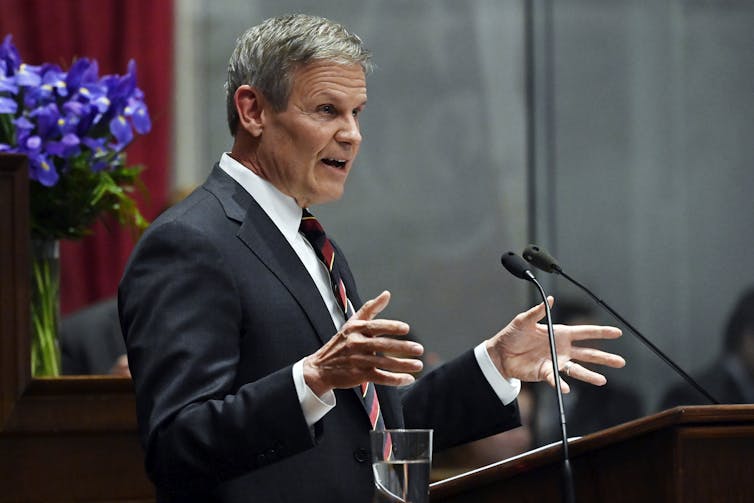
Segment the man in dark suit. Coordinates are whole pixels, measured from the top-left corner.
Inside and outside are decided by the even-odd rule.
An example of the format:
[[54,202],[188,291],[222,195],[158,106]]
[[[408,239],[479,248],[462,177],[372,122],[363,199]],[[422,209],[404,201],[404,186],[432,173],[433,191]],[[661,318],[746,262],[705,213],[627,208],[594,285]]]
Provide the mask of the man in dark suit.
[[[378,317],[390,300],[388,291],[362,303],[345,257],[333,242],[312,239],[306,225],[315,225],[305,208],[339,198],[361,144],[358,115],[365,106],[369,55],[358,38],[339,25],[324,19],[300,15],[271,19],[242,34],[230,59],[227,86],[229,124],[235,142],[200,188],[159,217],[142,237],[132,256],[119,288],[119,310],[136,392],[139,426],[146,453],[146,469],[157,487],[158,501],[370,502],[373,482],[369,456],[369,431],[376,427],[433,428],[436,450],[481,438],[519,424],[515,398],[522,380],[554,382],[544,328],[536,324],[544,314],[543,304],[519,315],[499,333],[415,382],[412,374],[421,370],[422,345],[402,338],[410,331],[407,323]],[[621,357],[572,345],[575,340],[618,337],[621,331],[610,327],[558,327],[560,364],[575,360],[622,367]],[[602,385],[605,377],[575,363],[570,366],[571,377]],[[379,405],[367,411],[361,390],[374,388]]]
[[62,359],[62,374],[67,375],[98,375],[109,374],[130,377],[126,355],[126,350],[118,317],[117,299],[112,297],[88,306],[69,315],[61,320],[59,337]]
[[[754,404],[754,287],[749,286],[741,295],[729,315],[725,328],[722,351],[711,365],[696,376],[697,382],[702,386],[721,404]],[[680,405],[710,404],[708,400],[700,393],[685,382],[673,384],[663,397],[660,404],[662,410]]]

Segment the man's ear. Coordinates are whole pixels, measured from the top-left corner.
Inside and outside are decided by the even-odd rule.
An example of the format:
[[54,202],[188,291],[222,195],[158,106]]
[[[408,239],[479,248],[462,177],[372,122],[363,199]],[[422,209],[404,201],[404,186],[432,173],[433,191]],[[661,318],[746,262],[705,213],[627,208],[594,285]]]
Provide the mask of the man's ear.
[[239,119],[238,127],[247,131],[254,138],[260,137],[264,128],[265,109],[269,104],[261,93],[257,88],[247,85],[242,85],[237,88],[234,94],[234,100]]

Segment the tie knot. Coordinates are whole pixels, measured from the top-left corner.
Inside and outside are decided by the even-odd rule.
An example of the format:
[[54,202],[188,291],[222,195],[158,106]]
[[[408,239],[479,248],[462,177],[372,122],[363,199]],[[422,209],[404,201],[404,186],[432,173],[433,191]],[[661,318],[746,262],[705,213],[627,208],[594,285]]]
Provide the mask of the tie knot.
[[308,210],[304,209],[302,215],[300,226],[300,231],[303,235],[312,245],[317,255],[325,264],[328,269],[332,273],[334,262],[334,258],[335,252],[323,228],[319,222]]
[[299,229],[309,241],[313,243],[322,239],[325,235],[324,229],[316,218],[305,208],[303,211]]

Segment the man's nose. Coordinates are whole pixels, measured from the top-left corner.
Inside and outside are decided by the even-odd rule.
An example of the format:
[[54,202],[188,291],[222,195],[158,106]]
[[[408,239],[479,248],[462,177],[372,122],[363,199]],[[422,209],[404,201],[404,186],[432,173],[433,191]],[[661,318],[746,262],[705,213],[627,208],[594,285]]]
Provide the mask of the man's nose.
[[336,133],[335,139],[339,142],[357,145],[361,142],[362,138],[358,121],[355,117],[351,116],[345,120],[341,128]]

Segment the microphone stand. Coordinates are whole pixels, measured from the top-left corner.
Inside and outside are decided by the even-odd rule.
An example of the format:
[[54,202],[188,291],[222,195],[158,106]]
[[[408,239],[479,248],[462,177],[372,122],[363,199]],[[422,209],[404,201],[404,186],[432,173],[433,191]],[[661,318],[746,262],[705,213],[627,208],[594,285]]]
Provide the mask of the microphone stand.
[[562,395],[561,386],[553,326],[550,308],[546,294],[543,288],[531,272],[527,270],[525,273],[528,279],[535,284],[539,291],[545,306],[551,359],[555,381],[555,385],[560,421],[560,426],[563,450],[562,478],[564,491],[563,500],[566,503],[575,503],[573,476],[571,468],[565,414]]
[[553,325],[547,296],[543,288],[529,269],[526,262],[513,252],[505,252],[501,258],[502,265],[512,274],[518,278],[530,281],[535,284],[542,298],[545,308],[547,324],[549,346],[560,420],[563,451],[563,469],[562,473],[563,487],[563,502],[568,503],[575,503],[573,478],[570,461],[566,421],[561,389],[561,385]]

